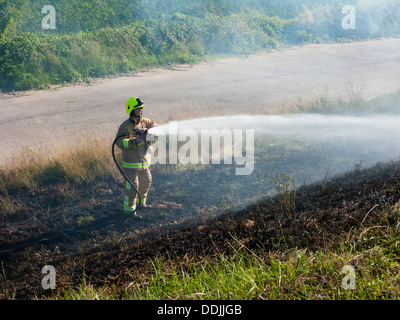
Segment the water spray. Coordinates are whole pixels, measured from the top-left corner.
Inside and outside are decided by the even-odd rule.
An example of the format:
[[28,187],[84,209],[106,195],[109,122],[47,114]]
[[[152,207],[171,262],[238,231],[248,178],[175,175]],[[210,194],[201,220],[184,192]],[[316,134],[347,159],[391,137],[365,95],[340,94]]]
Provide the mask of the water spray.
[[[331,115],[319,114],[284,114],[282,115],[239,115],[207,118],[179,121],[174,124],[168,123],[149,129],[149,136],[153,135],[158,137],[157,142],[152,145],[153,151],[157,151],[157,157],[153,158],[152,164],[189,164],[193,165],[214,164],[212,156],[203,162],[201,151],[210,147],[217,150],[212,152],[221,162],[216,163],[234,166],[246,164],[250,168],[247,172],[254,181],[257,174],[263,175],[273,172],[296,171],[296,180],[300,183],[312,183],[322,179],[328,178],[328,174],[333,175],[351,171],[357,163],[363,163],[363,167],[371,166],[379,162],[385,162],[400,157],[400,132],[397,127],[400,122],[400,114]],[[233,157],[227,157],[221,141],[233,151],[235,129],[246,133],[246,140],[241,140],[245,145],[245,155],[243,163],[239,163],[235,160],[228,162]],[[286,153],[293,154],[293,158],[276,158],[275,150],[280,153],[279,144],[285,149]],[[250,145],[253,139],[247,139],[247,130],[254,130],[254,146]],[[236,181],[246,184],[250,181],[237,176]],[[216,132],[216,141],[212,138],[211,132]],[[186,155],[188,150],[194,153],[193,157]],[[207,132],[206,139],[201,139],[203,132]],[[203,146],[203,140],[210,144]],[[295,159],[302,153],[302,159]],[[218,142],[214,147],[214,141]]]

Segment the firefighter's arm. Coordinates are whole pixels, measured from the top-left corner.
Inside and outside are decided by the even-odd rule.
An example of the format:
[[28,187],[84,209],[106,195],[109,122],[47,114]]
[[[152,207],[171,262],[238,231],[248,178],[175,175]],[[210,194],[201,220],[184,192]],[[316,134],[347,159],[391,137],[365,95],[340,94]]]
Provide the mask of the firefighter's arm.
[[152,120],[150,120],[147,124],[147,129],[148,129],[158,126],[158,124]]
[[135,148],[137,140],[135,139],[130,138],[130,135],[128,131],[121,128],[120,128],[117,134],[117,137],[121,137],[117,140],[116,144],[118,147],[119,148],[123,150]]

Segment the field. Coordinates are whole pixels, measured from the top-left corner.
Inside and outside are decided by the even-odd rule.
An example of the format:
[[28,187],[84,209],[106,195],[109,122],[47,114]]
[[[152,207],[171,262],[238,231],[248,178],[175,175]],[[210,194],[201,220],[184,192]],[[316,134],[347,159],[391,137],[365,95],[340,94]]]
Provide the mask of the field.
[[[142,211],[144,220],[136,220],[121,213],[123,181],[112,161],[110,150],[94,140],[90,149],[66,150],[53,160],[34,156],[14,169],[2,172],[1,186],[2,208],[1,224],[2,299],[292,299],[395,299],[399,294],[399,207],[400,165],[397,161],[367,165],[356,159],[366,159],[367,153],[343,153],[323,144],[313,145],[295,139],[258,137],[255,171],[252,175],[239,177],[234,174],[234,165],[153,165],[154,182],[151,191],[153,208]],[[397,93],[368,101],[352,99],[341,107],[349,111],[362,105],[364,110],[374,107],[381,112],[394,103],[399,98]],[[51,265],[57,269],[57,288],[48,292],[41,287],[41,267]],[[356,269],[357,290],[343,290],[341,268],[348,264]],[[324,113],[340,101],[319,100],[308,106],[302,106],[305,115],[310,110]]]
[[[1,0],[0,5],[0,108],[1,112],[0,223],[0,300],[380,300],[395,300],[400,298],[400,132],[398,128],[400,95],[399,78],[397,71],[400,3],[390,0],[375,2],[363,0],[352,1],[357,11],[357,29],[343,28],[343,1],[332,0],[242,1],[119,0],[55,1],[57,28],[44,29],[42,20],[45,1],[19,0]],[[200,130],[211,124],[216,129],[236,130],[236,125],[254,130],[254,140],[245,153],[253,153],[251,175],[237,175],[235,170],[244,166],[239,162],[212,164],[153,164],[152,169],[153,181],[149,196],[150,208],[139,208],[142,220],[122,213],[124,180],[113,161],[111,147],[117,123],[124,117],[124,103],[133,90],[148,102],[150,112],[146,115],[163,125],[176,121],[187,129]],[[201,149],[197,144],[195,149],[184,149],[183,156]],[[55,278],[47,277],[46,270],[55,270]]]

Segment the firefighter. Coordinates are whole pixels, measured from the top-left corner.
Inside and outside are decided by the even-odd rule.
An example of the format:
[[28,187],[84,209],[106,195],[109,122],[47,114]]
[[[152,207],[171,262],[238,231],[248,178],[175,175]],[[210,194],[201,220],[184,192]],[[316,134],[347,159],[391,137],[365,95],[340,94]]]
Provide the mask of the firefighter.
[[152,181],[152,177],[150,169],[150,159],[151,155],[149,149],[149,144],[146,140],[147,130],[158,125],[158,124],[150,119],[142,117],[144,105],[142,101],[136,97],[131,97],[126,104],[126,112],[130,117],[120,125],[117,136],[124,135],[126,136],[119,139],[116,144],[122,151],[122,166],[128,178],[134,183],[136,188],[139,192],[141,197],[141,203],[139,203],[139,198],[135,190],[127,180],[125,184],[123,207],[124,213],[131,214],[138,219],[142,217],[135,211],[140,207],[148,208],[150,207],[147,203],[147,197]]

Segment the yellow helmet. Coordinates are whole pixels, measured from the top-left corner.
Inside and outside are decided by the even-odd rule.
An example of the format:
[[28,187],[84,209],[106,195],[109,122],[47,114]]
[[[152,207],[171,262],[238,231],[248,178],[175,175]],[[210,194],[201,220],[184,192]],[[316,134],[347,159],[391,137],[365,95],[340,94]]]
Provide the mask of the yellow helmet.
[[126,103],[126,113],[129,114],[135,109],[140,108],[144,106],[142,101],[139,98],[135,97],[131,97]]

